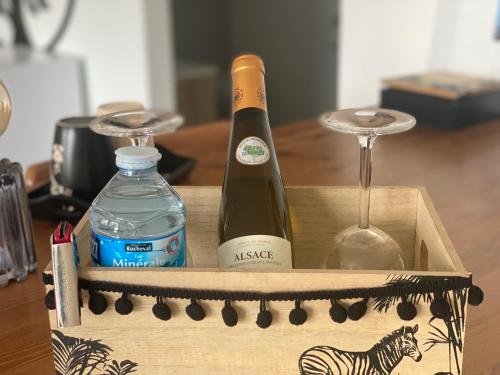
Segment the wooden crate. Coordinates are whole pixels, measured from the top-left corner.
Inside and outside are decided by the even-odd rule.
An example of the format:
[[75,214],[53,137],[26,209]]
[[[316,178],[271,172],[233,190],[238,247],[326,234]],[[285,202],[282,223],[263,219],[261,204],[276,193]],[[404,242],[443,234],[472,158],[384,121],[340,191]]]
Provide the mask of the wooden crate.
[[[56,327],[55,311],[50,311],[56,366],[61,369],[80,355],[86,373],[125,374],[127,366],[140,374],[296,374],[304,373],[357,374],[371,367],[369,374],[412,374],[461,373],[466,310],[467,287],[443,294],[451,302],[452,316],[446,319],[435,319],[430,311],[430,294],[418,293],[417,316],[411,321],[403,321],[396,312],[398,298],[369,299],[367,313],[358,321],[349,319],[341,324],[333,322],[329,314],[330,300],[303,301],[301,305],[308,315],[307,322],[297,326],[289,323],[289,313],[294,307],[294,301],[268,301],[267,306],[273,317],[271,327],[260,329],[256,324],[260,301],[237,301],[232,303],[239,316],[238,325],[227,327],[220,316],[224,301],[199,301],[206,313],[205,320],[193,321],[184,311],[190,300],[167,298],[173,317],[167,321],[158,320],[151,312],[156,298],[133,295],[129,296],[135,307],[129,315],[118,315],[112,304],[120,297],[119,293],[104,293],[110,306],[102,315],[95,315],[87,309],[88,294],[83,292],[82,326],[61,329]],[[398,280],[406,280],[412,284],[433,279],[437,285],[451,279],[470,280],[438,217],[425,189],[404,187],[376,188],[372,190],[371,222],[391,235],[403,247],[411,271],[394,272],[380,271],[349,271],[313,269],[317,264],[319,255],[328,248],[334,235],[357,221],[358,190],[353,187],[293,187],[287,189],[293,227],[296,269],[279,271],[259,271],[216,269],[217,229],[220,187],[177,187],[184,200],[188,211],[187,242],[195,266],[185,269],[125,269],[93,267],[90,260],[88,223],[85,217],[75,229],[81,260],[79,277],[83,279],[172,288],[212,289],[222,291],[293,292],[381,287]],[[345,299],[339,302],[348,307],[360,299]],[[373,308],[375,302],[382,307],[381,313]],[[381,371],[382,366],[393,367],[390,371]],[[51,274],[50,264],[44,272]],[[125,372],[116,371],[121,366]]]

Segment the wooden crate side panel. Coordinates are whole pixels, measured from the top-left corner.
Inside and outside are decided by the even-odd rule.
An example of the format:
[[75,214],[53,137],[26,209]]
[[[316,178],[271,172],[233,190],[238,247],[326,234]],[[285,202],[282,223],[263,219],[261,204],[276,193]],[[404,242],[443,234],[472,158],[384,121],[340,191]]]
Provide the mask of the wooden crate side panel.
[[[366,272],[326,270],[261,271],[257,273],[242,270],[234,271],[224,270],[178,269],[128,269],[89,267],[80,267],[79,276],[93,279],[151,285],[177,287],[198,288],[233,289],[236,284],[240,290],[264,290],[268,291],[295,290],[335,289],[382,285],[387,274],[383,271]],[[357,220],[357,207],[353,203],[357,196],[357,188],[303,188],[289,188],[289,197],[295,214],[294,227],[298,264],[316,266],[311,254],[320,249],[327,249],[331,238],[339,231]],[[440,232],[432,222],[433,218],[426,207],[427,201],[421,201],[417,225],[417,198],[422,200],[418,189],[410,188],[383,188],[374,190],[373,206],[371,215],[374,222],[389,233],[406,248],[413,249],[423,235],[429,245],[432,259],[448,259],[448,255],[433,255],[434,252],[445,252],[449,250],[439,239]],[[220,188],[214,187],[202,188],[182,187],[177,188],[184,198],[190,215],[187,226],[188,245],[193,252],[195,266],[210,266],[215,267],[217,242],[217,219],[220,194]],[[88,221],[86,216],[75,229],[82,265],[88,264],[90,258]],[[450,262],[433,262],[432,272],[421,272],[426,275],[457,275]],[[300,220],[295,217],[310,217],[311,221]],[[420,238],[415,242],[415,231]],[[412,274],[416,271],[409,271],[402,274]],[[364,274],[373,276],[368,279]]]
[[[431,255],[429,270],[456,271],[467,274],[439,218],[425,189],[399,188],[375,188],[373,194],[373,203],[371,213],[372,222],[393,236],[402,246],[407,256],[408,264],[414,265],[416,270],[423,270],[419,263],[422,239]],[[293,221],[297,267],[302,268],[315,268],[320,254],[328,249],[332,237],[342,229],[357,221],[357,206],[352,202],[356,200],[357,192],[356,188],[288,188]],[[218,187],[195,188],[191,187],[178,187],[190,213],[187,225],[188,246],[192,253],[195,267],[216,267],[217,241],[217,220],[220,191]],[[88,216],[86,214],[75,229],[82,265],[90,265]],[[301,220],[300,217],[312,217],[310,221]],[[320,202],[312,207],[309,201]],[[391,205],[383,204],[390,199]]]
[[[153,316],[151,309],[155,302],[153,298],[131,297],[134,304],[134,311],[128,316],[118,315],[113,308],[113,302],[120,296],[112,293],[105,293],[110,306],[106,312],[99,316],[92,315],[86,308],[82,310],[82,326],[78,327],[59,329],[55,327],[55,313],[50,313],[52,328],[69,337],[97,340],[110,347],[106,362],[109,366],[114,359],[119,363],[126,360],[136,363],[137,374],[261,374],[299,374],[299,365],[306,367],[317,360],[323,367],[351,369],[348,352],[360,352],[351,354],[361,358],[363,352],[374,352],[376,343],[402,327],[414,327],[418,324],[418,331],[413,335],[417,340],[417,347],[422,356],[421,361],[417,362],[409,356],[404,356],[390,374],[432,374],[451,371],[448,363],[452,363],[451,373],[458,374],[456,363],[461,367],[462,356],[459,350],[456,357],[447,344],[437,344],[427,352],[429,341],[438,330],[447,332],[448,327],[445,321],[435,320],[429,325],[431,317],[428,304],[418,304],[418,317],[410,322],[404,322],[397,315],[393,306],[385,313],[378,313],[369,306],[367,314],[359,322],[349,321],[342,324],[332,323],[328,312],[330,305],[327,301],[303,302],[303,307],[308,313],[308,320],[303,326],[292,326],[288,321],[288,315],[293,306],[291,302],[272,302],[267,305],[273,316],[273,324],[266,330],[258,328],[254,322],[259,310],[258,302],[237,302],[233,304],[239,315],[239,323],[234,327],[226,327],[221,318],[222,302],[202,302],[208,317],[199,322],[192,321],[184,312],[187,301],[177,300],[167,300],[174,316],[168,321],[160,321]],[[336,360],[332,361],[322,353],[336,353]],[[320,350],[312,348],[317,346],[325,346]],[[384,358],[395,359],[386,353]],[[418,360],[418,352],[413,357]]]
[[[292,302],[270,302],[268,306],[273,315],[273,325],[264,331],[254,324],[259,308],[258,302],[234,302],[240,321],[234,328],[225,327],[221,317],[222,302],[201,302],[207,314],[205,320],[195,323],[185,314],[186,300],[167,300],[174,315],[167,323],[156,319],[150,311],[156,299],[134,296],[130,297],[135,306],[131,315],[121,316],[114,311],[113,304],[120,295],[113,293],[105,293],[109,303],[108,311],[99,316],[94,315],[85,307],[82,311],[82,326],[62,329],[55,328],[55,312],[50,313],[52,328],[60,333],[58,338],[71,337],[98,340],[110,348],[102,366],[116,360],[118,364],[137,363],[136,374],[299,374],[299,363],[301,356],[303,366],[319,352],[309,349],[321,345],[346,357],[346,352],[367,352],[380,340],[401,327],[419,327],[415,335],[422,360],[417,362],[406,355],[391,374],[433,374],[444,371],[458,374],[462,361],[461,350],[457,350],[458,337],[463,343],[466,311],[457,311],[463,322],[459,333],[451,322],[430,319],[429,304],[421,300],[417,307],[418,317],[410,322],[404,322],[397,316],[394,304],[390,304],[387,314],[374,311],[370,301],[367,315],[357,322],[333,323],[329,316],[330,303],[326,301],[305,301],[302,306],[308,313],[308,321],[302,326],[292,326],[288,321],[288,315],[293,306]],[[249,272],[244,270],[188,269],[129,269],[82,267],[79,272],[80,277],[101,280],[170,287],[251,291],[289,291],[382,286],[392,275],[379,271],[294,270]],[[371,218],[373,223],[391,234],[410,255],[422,239],[427,242],[434,270],[426,272],[410,271],[398,274],[428,276],[437,275],[463,276],[464,272],[454,271],[459,264],[453,261],[454,250],[429,201],[421,197],[417,189],[406,188],[374,189]],[[299,246],[299,264],[311,267],[314,263],[314,253],[326,249],[332,235],[357,221],[357,189],[351,188],[296,188],[288,191],[294,228]],[[217,220],[220,188],[176,188],[184,199],[190,215],[187,226],[188,246],[195,250],[194,258],[196,267],[215,267],[217,246]],[[89,237],[87,224],[83,222],[77,227],[82,263],[89,258]],[[429,350],[425,351],[441,331],[445,336]],[[326,363],[329,367],[350,366],[342,363]],[[312,217],[311,221],[303,222],[296,217]],[[449,292],[449,298],[464,298]],[[347,307],[355,300],[343,301]],[[83,293],[87,307],[87,292]],[[106,368],[99,368],[101,374]]]
[[218,233],[218,217],[221,193],[221,187],[215,187],[198,188],[194,187],[176,187],[176,190],[185,202],[187,214],[186,235],[187,246],[192,258],[195,267],[208,267],[217,268]]
[[88,214],[87,212],[74,230],[80,261],[80,268],[85,267],[92,266],[91,254],[90,245],[91,241],[90,236],[90,228],[88,220]]
[[[292,227],[296,268],[313,269],[318,267],[322,255],[329,250],[333,239],[336,234],[349,226],[356,224],[358,220],[358,189],[350,187],[342,188],[318,187],[294,187],[287,190],[292,222]],[[188,214],[187,230],[187,245],[192,257],[194,266],[202,268],[217,268],[218,230],[218,216],[220,197],[220,187],[176,187],[177,190],[184,200]],[[413,188],[373,188],[370,219],[372,223],[388,233],[403,247],[408,265],[413,269],[417,202],[418,190]],[[83,264],[88,264],[89,252],[87,243],[88,230],[87,215],[78,226],[78,242]]]
[[[313,188],[294,188],[286,189],[291,213],[294,239],[295,258],[298,268],[317,268],[322,254],[330,250],[335,235],[349,226],[358,224],[358,207],[359,193],[357,188],[351,187],[340,188],[317,187]],[[412,188],[373,188],[371,193],[370,222],[389,234],[399,243],[403,250],[410,269],[413,268],[416,218],[417,190]]]
[[[422,187],[418,199],[418,204],[416,228],[415,250],[417,262],[416,261],[417,269],[427,269],[430,271],[442,270],[443,271],[456,271],[465,276],[468,274],[463,265],[453,245],[450,240],[426,190]],[[424,242],[428,253],[424,258],[427,258],[428,265],[420,264],[420,260],[422,257],[422,242]]]

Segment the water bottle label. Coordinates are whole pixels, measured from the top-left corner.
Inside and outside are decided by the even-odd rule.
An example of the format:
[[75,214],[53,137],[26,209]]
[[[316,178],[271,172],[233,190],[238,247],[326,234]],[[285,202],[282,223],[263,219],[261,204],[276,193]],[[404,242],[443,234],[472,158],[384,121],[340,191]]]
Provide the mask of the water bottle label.
[[186,267],[186,261],[185,231],[183,228],[170,236],[148,240],[124,239],[118,239],[101,235],[92,231],[91,250],[92,257],[95,263],[102,266],[109,267]]

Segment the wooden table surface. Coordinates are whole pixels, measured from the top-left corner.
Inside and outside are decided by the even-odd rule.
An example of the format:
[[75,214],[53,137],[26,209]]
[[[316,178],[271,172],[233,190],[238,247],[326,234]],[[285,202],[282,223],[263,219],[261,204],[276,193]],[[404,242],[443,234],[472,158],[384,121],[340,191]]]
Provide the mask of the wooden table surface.
[[[500,374],[500,258],[498,254],[500,245],[500,121],[477,125],[452,133],[421,127],[404,134],[380,137],[375,145],[373,183],[377,185],[422,185],[427,187],[447,230],[467,269],[474,274],[474,280],[485,292],[485,300],[482,306],[469,309],[463,374]],[[43,303],[44,292],[41,282],[41,271],[49,260],[49,235],[55,224],[46,222],[35,222],[39,269],[22,283],[12,283],[6,288],[0,290],[0,374],[53,374],[48,316]],[[321,128],[315,121],[305,121],[274,129],[273,136],[285,185],[357,185],[358,158],[357,145],[354,137],[334,133]],[[159,138],[157,142],[178,153],[195,157],[198,161],[197,167],[180,183],[187,185],[221,185],[223,176],[229,129],[228,122],[184,129],[175,134]]]

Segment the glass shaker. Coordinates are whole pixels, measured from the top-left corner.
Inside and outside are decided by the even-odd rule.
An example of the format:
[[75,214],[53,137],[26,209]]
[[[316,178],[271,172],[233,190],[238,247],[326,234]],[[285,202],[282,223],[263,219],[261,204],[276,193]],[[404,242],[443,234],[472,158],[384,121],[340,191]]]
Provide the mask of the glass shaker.
[[27,195],[25,190],[22,169],[19,163],[12,163],[7,159],[0,160],[0,288],[6,285],[11,278],[21,282],[27,277],[28,272],[33,272],[36,268],[36,258],[34,246],[32,222],[27,200]]
[[[27,194],[25,188],[22,169],[19,163],[13,163],[3,158],[0,162],[0,287],[6,286],[11,278],[21,282],[26,278],[28,273],[36,270],[36,260],[32,222],[28,204]],[[4,86],[0,83],[0,135],[5,131],[10,119],[11,105],[9,96]]]

